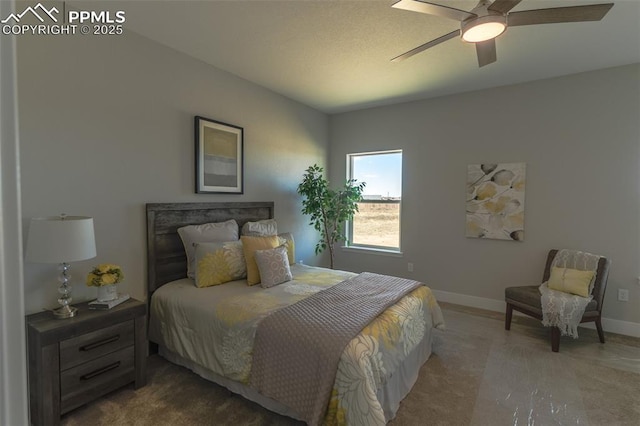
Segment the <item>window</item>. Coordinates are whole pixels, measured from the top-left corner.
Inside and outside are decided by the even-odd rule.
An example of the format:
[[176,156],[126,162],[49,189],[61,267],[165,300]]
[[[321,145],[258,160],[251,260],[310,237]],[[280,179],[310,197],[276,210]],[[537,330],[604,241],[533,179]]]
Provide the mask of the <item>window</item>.
[[347,178],[367,183],[363,193],[363,200],[358,204],[359,210],[347,227],[349,246],[400,251],[400,214],[402,187],[402,150],[396,150],[351,154],[347,154]]

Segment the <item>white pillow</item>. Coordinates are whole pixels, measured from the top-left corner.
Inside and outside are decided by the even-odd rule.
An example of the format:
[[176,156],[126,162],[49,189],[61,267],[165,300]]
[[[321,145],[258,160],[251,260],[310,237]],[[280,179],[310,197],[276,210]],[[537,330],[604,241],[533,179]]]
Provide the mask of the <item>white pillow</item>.
[[284,246],[279,246],[275,248],[263,250],[256,250],[255,255],[255,259],[259,270],[261,282],[261,287],[268,288],[292,280],[292,275],[288,259],[286,247]]
[[277,229],[277,224],[275,219],[267,219],[254,222],[247,222],[243,225],[242,230],[242,236],[272,236],[278,234]]
[[210,242],[225,242],[239,240],[239,228],[237,222],[232,219],[227,221],[218,223],[210,223],[198,225],[190,225],[182,227],[177,230],[184,246],[187,259],[187,276],[190,278],[195,278],[195,269],[194,265],[195,259],[195,243]]

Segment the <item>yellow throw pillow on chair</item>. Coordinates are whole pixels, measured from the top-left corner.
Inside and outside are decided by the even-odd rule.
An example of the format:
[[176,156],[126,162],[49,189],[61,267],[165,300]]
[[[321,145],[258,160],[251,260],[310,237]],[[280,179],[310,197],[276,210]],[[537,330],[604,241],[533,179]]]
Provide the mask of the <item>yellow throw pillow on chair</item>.
[[559,291],[584,297],[588,297],[590,292],[589,290],[590,284],[595,274],[595,271],[584,271],[573,269],[557,267],[552,267],[550,277],[548,281],[548,288]]

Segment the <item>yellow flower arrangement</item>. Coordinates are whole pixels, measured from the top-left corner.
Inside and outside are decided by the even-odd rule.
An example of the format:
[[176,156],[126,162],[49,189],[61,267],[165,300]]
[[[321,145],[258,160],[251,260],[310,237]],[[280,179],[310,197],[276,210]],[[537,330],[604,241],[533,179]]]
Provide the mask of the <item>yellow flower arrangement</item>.
[[120,266],[113,264],[99,264],[88,274],[86,281],[86,286],[94,286],[98,287],[103,286],[120,283],[125,278]]

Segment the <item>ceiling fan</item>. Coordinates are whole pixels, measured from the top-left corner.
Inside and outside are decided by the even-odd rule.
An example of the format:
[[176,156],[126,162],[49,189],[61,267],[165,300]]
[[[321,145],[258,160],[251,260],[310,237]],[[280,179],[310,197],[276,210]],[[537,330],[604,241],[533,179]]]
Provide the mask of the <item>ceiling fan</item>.
[[475,43],[479,68],[497,61],[495,38],[502,34],[509,27],[528,25],[571,22],[598,21],[602,19],[613,6],[613,3],[563,7],[508,12],[522,1],[520,0],[480,0],[476,7],[470,12],[446,6],[419,0],[400,0],[391,6],[395,8],[439,16],[459,21],[461,28],[428,42],[392,59],[393,62],[401,61],[455,37],[460,36],[466,42]]

